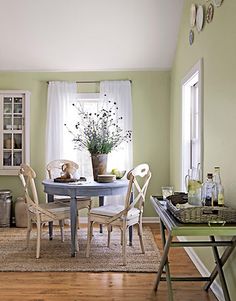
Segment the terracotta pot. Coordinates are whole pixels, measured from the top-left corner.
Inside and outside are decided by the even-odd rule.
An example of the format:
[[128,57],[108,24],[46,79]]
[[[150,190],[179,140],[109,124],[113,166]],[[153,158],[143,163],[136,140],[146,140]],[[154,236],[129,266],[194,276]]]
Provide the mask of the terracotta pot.
[[106,173],[107,165],[107,154],[100,154],[96,155],[91,155],[92,162],[93,174],[94,180],[97,181],[97,176]]

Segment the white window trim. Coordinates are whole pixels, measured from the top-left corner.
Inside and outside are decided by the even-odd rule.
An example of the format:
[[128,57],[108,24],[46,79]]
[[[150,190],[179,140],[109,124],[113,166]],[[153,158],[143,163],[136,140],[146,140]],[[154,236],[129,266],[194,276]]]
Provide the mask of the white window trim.
[[77,100],[94,101],[99,101],[100,99],[100,93],[95,93],[96,92],[92,93],[77,93]]
[[203,170],[203,154],[204,150],[203,131],[204,126],[203,123],[203,58],[201,58],[192,68],[182,80],[181,84],[182,88],[182,114],[181,118],[182,122],[182,133],[181,156],[181,171],[180,175],[181,179],[181,189],[185,191],[185,183],[184,176],[186,172],[184,156],[185,156],[185,150],[184,146],[186,142],[185,139],[186,135],[185,132],[186,126],[184,122],[184,116],[186,116],[186,111],[189,105],[187,102],[186,97],[190,92],[190,88],[196,83],[196,75],[198,75],[198,92],[199,114],[199,118],[200,122],[199,126],[200,144],[200,150],[201,154],[200,158],[201,170]]

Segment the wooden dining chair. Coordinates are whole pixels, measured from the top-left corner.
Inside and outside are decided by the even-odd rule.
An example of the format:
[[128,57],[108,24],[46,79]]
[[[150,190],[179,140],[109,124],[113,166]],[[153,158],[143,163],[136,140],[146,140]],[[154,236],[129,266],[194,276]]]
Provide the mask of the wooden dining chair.
[[[72,175],[76,176],[76,172],[77,172],[79,168],[78,164],[70,160],[66,160],[63,159],[59,160],[54,160],[47,164],[46,168],[48,175],[50,179],[53,179],[60,176],[62,169],[63,165],[68,164],[72,167]],[[91,198],[83,196],[78,196],[77,199],[77,207],[78,211],[86,208],[89,212],[91,208]],[[69,196],[54,196],[54,201],[57,202],[63,202],[67,203],[71,201]],[[78,213],[78,217],[79,219],[79,215]]]
[[60,228],[61,232],[61,241],[64,242],[64,235],[63,231],[64,219],[70,218],[70,208],[67,204],[51,202],[52,203],[40,203],[39,201],[35,183],[36,174],[34,170],[30,166],[25,164],[21,164],[19,174],[20,179],[23,186],[28,210],[28,216],[27,239],[27,248],[29,245],[30,235],[32,228],[32,224],[35,223],[37,227],[37,237],[36,258],[38,259],[40,256],[40,245],[42,228],[43,224],[53,221],[59,221]]
[[[126,265],[126,256],[127,234],[127,229],[131,226],[138,224],[138,232],[142,253],[145,253],[142,235],[142,220],[143,208],[145,200],[146,193],[151,176],[151,173],[147,164],[140,164],[135,168],[128,173],[127,178],[129,182],[127,193],[124,201],[124,205],[106,205],[91,209],[88,218],[88,227],[87,244],[86,257],[89,257],[90,253],[90,247],[92,238],[93,228],[93,224],[96,223],[103,224],[107,225],[108,231],[108,248],[110,245],[110,240],[111,230],[112,226],[117,226],[120,228],[121,232],[122,252],[123,256],[123,264]],[[133,192],[134,199],[132,203],[130,201],[132,197]]]

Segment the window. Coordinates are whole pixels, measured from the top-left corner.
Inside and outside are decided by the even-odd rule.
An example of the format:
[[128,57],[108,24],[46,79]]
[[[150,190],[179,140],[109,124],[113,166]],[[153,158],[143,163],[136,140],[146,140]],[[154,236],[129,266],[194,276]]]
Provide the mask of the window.
[[[75,150],[74,144],[73,144],[71,135],[68,135],[68,131],[65,131],[65,144],[71,147],[67,147],[67,157],[70,158],[79,164],[79,174],[88,178],[93,178],[92,170],[92,166],[89,152],[86,150]],[[80,107],[82,110],[93,113],[97,113],[104,105],[103,99],[100,98],[100,93],[77,93],[76,105]],[[124,153],[126,152],[125,146],[126,142],[123,142],[114,150],[109,154],[108,159],[107,170],[110,171],[114,168],[118,168],[120,170],[126,170],[125,161],[125,157]],[[73,129],[78,119],[78,114],[76,109],[69,103],[68,113],[69,119],[67,123],[68,128]]]
[[[100,82],[100,93],[77,93],[77,82],[53,81],[48,84],[47,118],[46,133],[46,163],[58,159],[69,159],[79,163],[79,174],[88,178],[92,177],[92,167],[90,155],[87,150],[83,151],[75,150],[75,145],[73,141],[73,136],[69,133],[68,128],[73,132],[76,122],[78,122],[78,112],[72,104],[76,102],[80,106],[85,110],[96,112],[104,105],[105,98],[116,103],[119,110],[119,115],[123,117],[119,124],[124,131],[132,130],[132,109],[131,86],[130,81],[104,81]],[[113,168],[117,168],[121,170],[131,170],[133,163],[132,143],[125,143],[116,150],[108,155],[108,171]],[[66,123],[67,127],[64,126]]]
[[195,167],[196,169],[199,163],[203,169],[203,143],[202,106],[202,60],[200,60],[192,69],[182,81],[182,172],[181,176],[182,182],[182,189],[185,190],[185,176],[188,172],[188,169]]
[[[66,153],[66,157],[78,162],[79,166],[79,174],[88,178],[92,177],[92,169],[90,155],[87,150],[76,150],[71,136],[65,128],[64,135],[64,142],[68,147]],[[76,105],[81,107],[84,110],[89,112],[96,113],[99,109],[101,105],[100,94],[98,93],[78,93],[76,100]],[[72,106],[72,103],[69,103],[67,109],[68,109],[67,116],[69,116],[66,122],[68,127],[74,131],[74,127],[78,119],[78,113],[74,106]]]

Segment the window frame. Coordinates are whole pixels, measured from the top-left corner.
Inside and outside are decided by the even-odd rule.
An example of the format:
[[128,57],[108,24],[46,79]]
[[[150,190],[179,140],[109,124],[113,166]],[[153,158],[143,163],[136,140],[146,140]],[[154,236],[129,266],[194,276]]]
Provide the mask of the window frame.
[[182,135],[181,154],[181,175],[180,173],[181,181],[181,189],[186,191],[185,182],[185,176],[188,171],[190,160],[191,136],[190,132],[192,129],[188,127],[191,123],[192,113],[191,111],[192,105],[189,100],[193,100],[193,88],[197,82],[198,88],[198,93],[197,97],[198,103],[198,127],[200,150],[200,160],[201,170],[203,170],[203,166],[204,160],[203,156],[204,154],[204,138],[203,131],[204,127],[203,120],[203,59],[201,58],[191,69],[186,75],[183,79],[181,83],[182,87],[182,113],[181,118],[182,126],[182,130],[181,137]]
[[[3,97],[22,97],[23,101],[22,106],[23,111],[22,118],[23,124],[21,132],[22,136],[22,163],[30,164],[30,147],[31,149],[30,142],[30,102],[31,92],[24,90],[0,90],[0,130],[1,134],[0,141],[0,175],[7,176],[14,176],[18,175],[19,169],[20,166],[16,165],[12,166],[3,166],[3,135],[4,131],[3,126]],[[10,129],[9,133],[14,134],[14,129]]]

